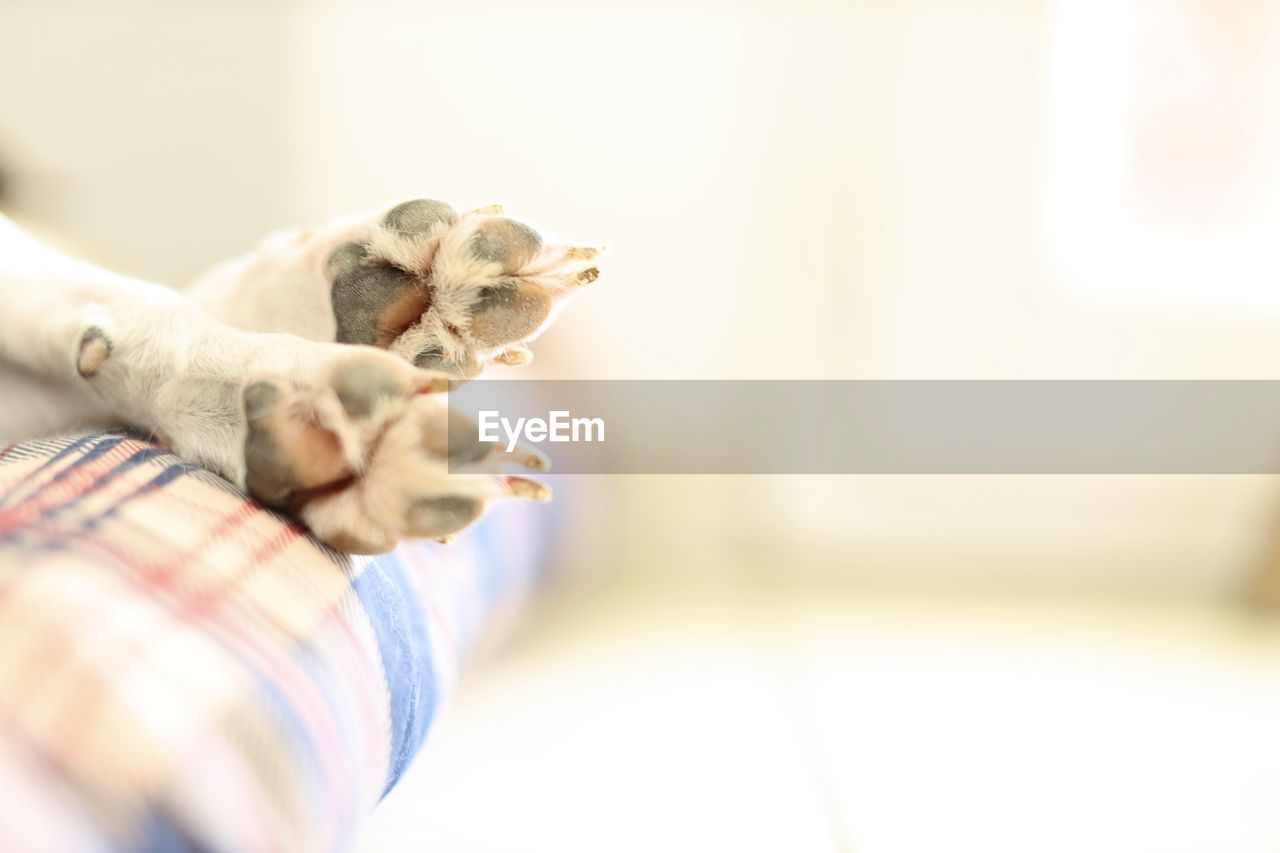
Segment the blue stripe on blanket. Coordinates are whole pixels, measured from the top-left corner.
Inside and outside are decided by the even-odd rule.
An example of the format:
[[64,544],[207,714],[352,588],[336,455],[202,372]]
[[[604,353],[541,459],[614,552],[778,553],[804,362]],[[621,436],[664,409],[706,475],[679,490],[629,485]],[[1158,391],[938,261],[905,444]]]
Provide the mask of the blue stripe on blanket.
[[159,808],[152,810],[137,829],[139,837],[135,845],[130,848],[133,853],[210,853],[210,849],[185,831],[180,822]]
[[353,588],[368,616],[376,635],[390,696],[391,744],[387,782],[383,791],[384,796],[396,783],[422,744],[439,702],[438,678],[432,663],[432,653],[421,606],[404,568],[394,551],[370,560],[353,583]]

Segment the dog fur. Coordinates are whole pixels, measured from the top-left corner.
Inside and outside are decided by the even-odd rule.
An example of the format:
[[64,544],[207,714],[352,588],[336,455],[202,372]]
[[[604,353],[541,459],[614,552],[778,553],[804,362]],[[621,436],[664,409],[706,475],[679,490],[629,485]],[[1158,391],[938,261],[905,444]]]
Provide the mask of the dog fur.
[[438,392],[473,377],[493,360],[518,365],[532,358],[525,344],[538,336],[573,292],[598,277],[597,250],[545,243],[537,232],[491,206],[460,215],[444,202],[418,198],[377,214],[271,236],[253,252],[213,268],[186,293],[119,275],[52,250],[0,216],[0,440],[13,441],[84,428],[126,425],[145,431],[186,459],[216,471],[264,503],[295,514],[327,542],[349,552],[378,553],[411,536],[446,537],[477,519],[489,502],[506,497],[548,498],[550,492],[539,482],[499,473],[507,461],[542,470],[546,459],[524,448],[510,455],[459,438]]

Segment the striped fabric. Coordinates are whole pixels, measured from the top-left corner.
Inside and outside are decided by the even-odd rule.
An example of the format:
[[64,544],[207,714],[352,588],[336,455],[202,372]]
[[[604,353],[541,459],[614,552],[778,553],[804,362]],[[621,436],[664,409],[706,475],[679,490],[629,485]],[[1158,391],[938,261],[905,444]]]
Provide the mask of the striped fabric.
[[503,603],[516,600],[535,578],[547,508],[510,503],[449,546],[415,542],[381,558],[349,558],[318,544],[286,519],[257,505],[219,478],[128,434],[110,433],[0,447],[0,792],[0,851],[123,850],[324,851],[348,847],[359,822],[396,781],[420,745],[467,652]]

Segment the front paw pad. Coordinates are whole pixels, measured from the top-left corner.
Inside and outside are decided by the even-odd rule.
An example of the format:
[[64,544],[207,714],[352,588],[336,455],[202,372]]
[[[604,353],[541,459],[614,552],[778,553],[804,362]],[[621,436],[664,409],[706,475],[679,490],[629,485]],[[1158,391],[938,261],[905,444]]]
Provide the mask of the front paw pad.
[[515,365],[529,362],[531,355],[522,345],[538,336],[552,320],[559,305],[581,286],[597,280],[599,250],[546,242],[531,226],[504,216],[496,205],[459,215],[445,202],[421,199],[398,204],[372,226],[367,239],[338,245],[327,259],[338,342],[383,346],[408,361],[445,372],[461,380],[473,377],[491,360]]
[[[464,439],[473,431],[460,428],[437,393],[450,385],[446,376],[416,368],[384,352],[368,347],[322,346],[329,358],[316,364],[314,381],[265,376],[247,383],[241,396],[247,429],[244,447],[246,489],[263,504],[298,514],[321,539],[351,553],[381,553],[407,537],[444,538],[476,521],[489,501],[507,497],[548,498],[550,493],[539,483],[498,473],[507,461],[542,470],[546,460],[526,451],[507,456],[484,443],[473,447]],[[451,477],[450,466],[483,476]]]

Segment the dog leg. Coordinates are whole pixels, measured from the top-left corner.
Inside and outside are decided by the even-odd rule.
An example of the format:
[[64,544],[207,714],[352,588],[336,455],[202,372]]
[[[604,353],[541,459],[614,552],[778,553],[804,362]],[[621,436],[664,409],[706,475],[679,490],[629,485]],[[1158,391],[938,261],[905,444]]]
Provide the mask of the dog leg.
[[136,282],[64,256],[40,243],[0,215],[0,349],[0,390],[5,404],[0,409],[0,436],[12,440],[88,426],[120,425],[119,401],[93,391],[87,380],[104,367],[109,358],[118,329],[146,322],[147,315],[168,316],[184,301],[174,292]]
[[[444,537],[472,522],[490,501],[508,497],[547,498],[545,487],[499,473],[505,454],[476,453],[451,461],[460,445],[449,441],[448,409],[432,392],[446,389],[450,379],[374,347],[315,343],[290,334],[244,332],[222,324],[173,290],[123,277],[58,254],[0,217],[0,360],[14,376],[38,376],[52,387],[68,386],[97,413],[153,432],[182,457],[219,472],[266,504],[298,514],[321,538],[345,550],[370,553],[386,550],[408,536]],[[450,461],[482,477],[449,476]],[[0,409],[0,423],[11,417]]]
[[527,224],[505,217],[496,205],[460,215],[445,202],[417,199],[377,214],[273,236],[248,255],[216,267],[193,286],[191,297],[213,315],[242,329],[287,331],[318,341],[371,345],[384,348],[421,367],[442,371],[461,381],[473,377],[488,363],[525,364],[533,355],[524,345],[544,330],[570,296],[599,277],[598,250],[549,242]]

